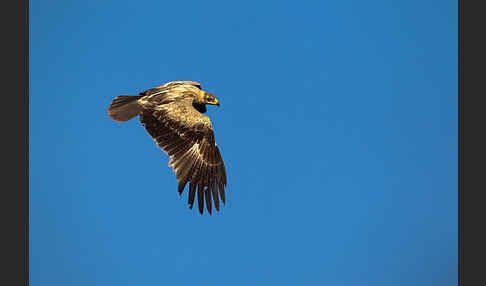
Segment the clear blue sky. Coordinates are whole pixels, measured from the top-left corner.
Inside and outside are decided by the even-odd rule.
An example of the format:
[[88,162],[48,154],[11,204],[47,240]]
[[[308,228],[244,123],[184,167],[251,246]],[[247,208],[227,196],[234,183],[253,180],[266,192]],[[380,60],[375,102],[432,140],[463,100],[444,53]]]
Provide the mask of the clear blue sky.
[[[424,0],[400,1],[141,1],[30,1],[30,259],[31,285],[353,285],[457,285],[457,1]],[[196,80],[221,100],[221,108],[208,108],[228,173],[227,204],[220,213],[202,216],[187,208],[187,192],[179,198],[175,176],[167,166],[168,160],[136,119],[123,124],[111,121],[105,110],[116,95],[135,93],[172,80]]]

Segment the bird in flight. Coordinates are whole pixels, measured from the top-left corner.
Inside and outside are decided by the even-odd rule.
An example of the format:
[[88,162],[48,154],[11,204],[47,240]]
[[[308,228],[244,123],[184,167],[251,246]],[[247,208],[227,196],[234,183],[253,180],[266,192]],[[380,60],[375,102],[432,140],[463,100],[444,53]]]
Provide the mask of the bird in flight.
[[188,205],[192,209],[197,191],[197,198],[199,211],[202,215],[204,211],[204,202],[206,202],[207,211],[211,214],[213,200],[216,211],[220,210],[219,198],[225,205],[225,197],[226,175],[224,163],[215,140],[213,129],[209,117],[202,114],[206,112],[206,104],[220,106],[218,99],[212,94],[203,90],[200,83],[191,81],[173,81],[142,92],[137,96],[118,96],[109,105],[108,114],[111,119],[118,122],[125,122],[139,115],[141,123],[160,148],[170,157],[169,166],[174,170],[178,184],[179,196],[183,193],[185,186],[189,183]]

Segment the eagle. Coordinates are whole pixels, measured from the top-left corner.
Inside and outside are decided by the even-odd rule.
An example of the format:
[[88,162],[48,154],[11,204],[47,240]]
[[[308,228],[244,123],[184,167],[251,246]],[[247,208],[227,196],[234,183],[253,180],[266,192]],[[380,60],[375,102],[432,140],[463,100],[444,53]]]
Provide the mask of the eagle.
[[202,114],[207,111],[206,105],[220,105],[218,99],[211,93],[203,90],[200,83],[192,81],[173,81],[144,91],[135,96],[122,95],[115,98],[108,107],[108,114],[111,119],[118,122],[125,122],[137,116],[148,133],[162,150],[170,157],[169,165],[175,173],[178,184],[178,192],[180,196],[189,182],[188,203],[189,207],[192,211],[196,193],[200,215],[204,213],[204,201],[208,212],[211,215],[213,200],[216,211],[220,210],[220,198],[225,205],[225,188],[227,183],[225,167],[220,151],[216,143],[213,128],[209,117]]

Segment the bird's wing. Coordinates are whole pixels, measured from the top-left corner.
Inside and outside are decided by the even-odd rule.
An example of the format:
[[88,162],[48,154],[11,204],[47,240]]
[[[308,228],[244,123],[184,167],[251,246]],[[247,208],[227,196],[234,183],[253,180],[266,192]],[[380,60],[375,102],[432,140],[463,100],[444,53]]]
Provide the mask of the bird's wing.
[[187,183],[189,183],[188,203],[191,210],[193,206],[196,192],[198,200],[199,212],[203,214],[205,200],[207,210],[211,215],[212,199],[216,208],[219,212],[219,197],[225,204],[225,194],[226,178],[225,167],[221,155],[214,138],[214,134],[209,118],[196,111],[192,106],[188,106],[181,103],[174,102],[159,107],[155,110],[146,110],[141,114],[140,119],[145,128],[162,150],[170,156],[169,166],[173,168],[176,174],[179,194],[181,195]]
[[201,84],[197,82],[191,81],[172,81],[174,82],[169,82],[159,86],[143,91],[138,94],[144,96],[148,95],[159,94],[162,92],[172,89],[177,86],[187,85],[191,85],[196,87],[200,89],[202,89]]

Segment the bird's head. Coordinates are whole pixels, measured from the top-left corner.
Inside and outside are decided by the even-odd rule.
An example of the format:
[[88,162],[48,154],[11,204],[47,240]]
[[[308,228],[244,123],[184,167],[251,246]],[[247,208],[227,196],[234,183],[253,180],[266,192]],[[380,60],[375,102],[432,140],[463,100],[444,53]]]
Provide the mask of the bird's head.
[[206,104],[220,106],[219,100],[215,97],[212,93],[201,90],[200,93],[199,98],[200,96],[200,102],[204,104]]

